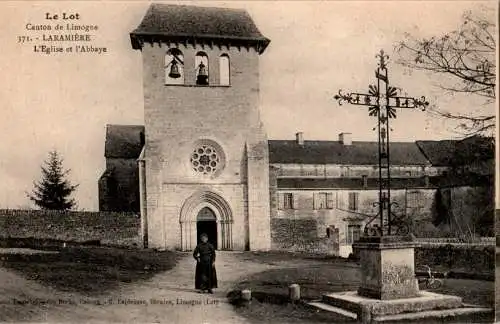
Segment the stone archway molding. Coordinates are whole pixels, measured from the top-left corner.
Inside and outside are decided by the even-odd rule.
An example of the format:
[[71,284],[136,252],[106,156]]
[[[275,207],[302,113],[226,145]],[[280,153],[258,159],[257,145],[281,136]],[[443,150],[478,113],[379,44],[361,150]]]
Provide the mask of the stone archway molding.
[[200,210],[205,207],[209,207],[216,215],[218,238],[218,246],[224,250],[230,250],[232,247],[232,228],[233,218],[231,209],[228,203],[218,194],[210,190],[201,190],[188,197],[182,206],[179,219],[181,228],[181,244],[182,250],[187,251],[194,249],[196,245],[196,228],[197,216]]

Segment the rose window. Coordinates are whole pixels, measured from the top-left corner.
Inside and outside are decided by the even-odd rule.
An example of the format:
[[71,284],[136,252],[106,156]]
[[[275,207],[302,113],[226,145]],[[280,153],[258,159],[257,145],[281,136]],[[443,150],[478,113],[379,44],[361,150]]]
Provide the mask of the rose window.
[[191,157],[191,162],[193,169],[197,172],[204,174],[212,174],[216,172],[220,166],[220,157],[218,153],[212,146],[208,145],[202,145],[202,146],[194,150]]

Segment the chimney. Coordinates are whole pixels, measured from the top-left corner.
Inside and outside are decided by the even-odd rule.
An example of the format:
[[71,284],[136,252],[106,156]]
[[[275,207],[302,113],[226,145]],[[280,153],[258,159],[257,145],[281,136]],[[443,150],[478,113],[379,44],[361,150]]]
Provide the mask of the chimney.
[[351,133],[346,133],[344,132],[339,134],[339,142],[344,145],[347,146],[352,145],[352,140]]
[[304,145],[303,132],[297,132],[296,135],[296,140],[297,144],[302,146]]

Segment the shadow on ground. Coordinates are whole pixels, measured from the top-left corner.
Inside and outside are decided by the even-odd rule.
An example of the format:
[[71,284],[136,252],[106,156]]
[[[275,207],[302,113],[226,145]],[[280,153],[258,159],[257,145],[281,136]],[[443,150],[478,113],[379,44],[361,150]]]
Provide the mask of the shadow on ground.
[[178,254],[169,251],[161,252],[150,250],[135,250],[99,247],[73,247],[61,249],[59,253],[43,254],[4,254],[0,256],[0,266],[12,270],[29,280],[35,280],[43,285],[47,285],[62,291],[77,292],[81,294],[94,296],[106,293],[116,287],[121,283],[128,283],[149,279],[157,273],[171,269],[176,265]]
[[[344,323],[351,322],[349,318],[309,307],[306,302],[321,298],[321,295],[328,292],[356,291],[360,283],[360,275],[359,266],[354,262],[327,257],[316,257],[287,254],[280,255],[276,253],[260,254],[253,253],[249,255],[241,255],[240,259],[246,259],[266,264],[272,262],[281,266],[251,275],[241,277],[227,297],[238,313],[253,323],[271,322],[276,323]],[[493,307],[494,303],[494,282],[481,280],[444,279],[444,285],[433,292],[457,295],[463,298],[464,302],[468,303]],[[491,315],[456,318],[431,321],[425,323],[457,323],[457,319],[462,323],[492,323]],[[294,283],[300,284],[302,303],[289,303],[288,298],[288,286]],[[251,289],[252,301],[248,303],[243,302],[240,297],[240,292],[244,289]]]

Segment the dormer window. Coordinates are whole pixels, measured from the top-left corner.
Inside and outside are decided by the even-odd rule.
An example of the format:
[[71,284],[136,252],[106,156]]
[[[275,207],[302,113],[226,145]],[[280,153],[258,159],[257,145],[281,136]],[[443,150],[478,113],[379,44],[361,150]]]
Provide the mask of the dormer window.
[[195,59],[196,77],[196,85],[209,85],[209,67],[208,56],[203,52],[198,52],[196,55]]
[[165,84],[175,85],[179,85],[184,84],[184,60],[182,52],[178,48],[173,48],[168,50],[165,56]]
[[229,86],[230,84],[230,63],[229,56],[226,54],[222,54],[219,58],[219,73],[220,85],[225,86]]

